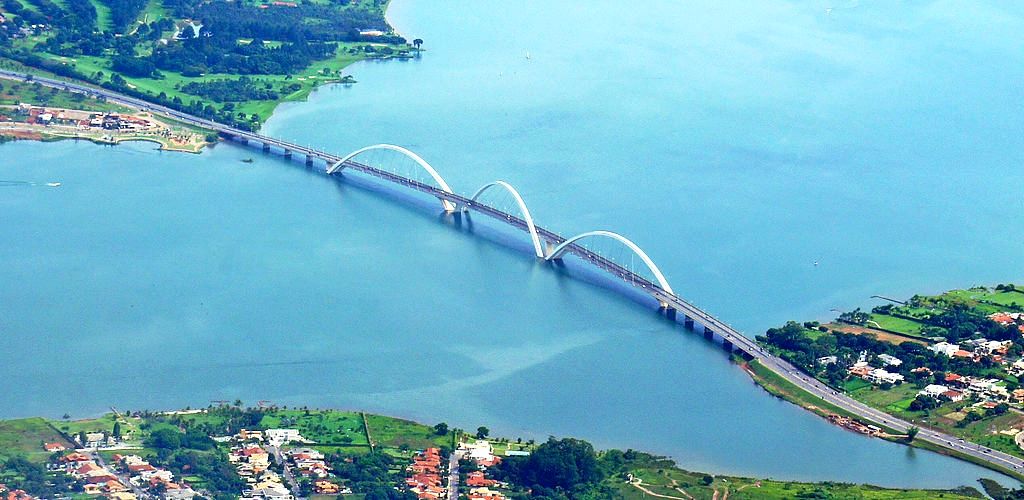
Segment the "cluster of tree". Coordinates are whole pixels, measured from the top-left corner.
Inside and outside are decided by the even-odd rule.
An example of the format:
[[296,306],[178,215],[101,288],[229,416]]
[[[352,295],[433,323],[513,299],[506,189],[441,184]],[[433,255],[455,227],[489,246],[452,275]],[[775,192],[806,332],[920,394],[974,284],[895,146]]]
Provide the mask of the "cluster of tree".
[[198,429],[190,429],[185,432],[169,427],[163,427],[152,432],[144,442],[147,447],[156,449],[158,453],[163,452],[168,456],[174,451],[183,448],[198,450],[211,450],[216,448],[216,443],[210,438],[208,434]]
[[[301,40],[276,47],[268,47],[260,38],[244,44],[237,43],[237,38],[221,35],[212,35],[188,39],[177,43],[157,47],[149,59],[158,69],[179,72],[186,76],[198,76],[205,73],[230,73],[247,75],[256,74],[287,74],[300,71],[317,61],[333,57],[338,47],[334,42],[325,42]],[[207,33],[208,28],[204,26],[203,33]]]
[[327,458],[338,477],[346,480],[354,492],[364,494],[366,499],[379,500],[406,500],[415,499],[416,495],[408,491],[395,489],[395,485],[402,483],[403,477],[391,470],[401,469],[403,464],[390,455],[378,452],[374,452],[367,454],[357,454],[335,453]]
[[102,0],[110,9],[113,26],[114,30],[119,33],[126,33],[140,16],[147,3],[147,0]]
[[[983,337],[994,340],[1015,340],[1019,338],[1019,333],[1014,325],[1002,325],[993,321],[984,313],[963,303],[953,303],[940,299],[938,304],[932,303],[934,299],[915,296],[908,300],[908,305],[903,307],[887,304],[874,307],[872,313],[885,314],[921,322],[926,325],[922,331],[923,335],[944,337],[950,342],[956,342],[970,337],[979,332]],[[839,317],[840,321],[862,325],[867,323],[869,316],[858,309],[851,313],[845,313]],[[911,315],[907,309],[930,307],[941,305],[941,309],[937,314]],[[997,290],[1001,287],[1005,290],[1007,285],[998,285]]]
[[[873,366],[885,366],[876,357],[885,353],[904,361],[898,368],[889,368],[922,385],[933,382],[942,383],[945,372],[953,372],[963,375],[982,375],[990,373],[995,363],[986,357],[977,363],[970,359],[952,358],[932,352],[922,345],[911,342],[904,342],[898,345],[878,340],[872,335],[858,335],[829,330],[814,323],[799,324],[791,321],[782,327],[768,329],[765,335],[756,337],[758,341],[773,348],[781,357],[810,374],[821,377],[832,385],[840,385],[847,377],[847,369],[860,359],[861,353],[867,353],[867,362]],[[913,373],[914,368],[925,367],[932,371],[935,378],[930,378],[922,372]],[[836,356],[836,363],[822,364],[817,360],[829,356]],[[1018,354],[1022,346],[1017,342],[1013,348]]]
[[45,498],[54,498],[64,496],[71,491],[82,491],[82,486],[69,477],[63,474],[49,474],[43,465],[31,462],[23,457],[15,456],[0,463],[0,475],[10,489],[21,489],[34,496]]
[[[225,79],[203,82],[191,82],[181,87],[181,91],[218,102],[260,100],[277,100],[280,93],[274,89],[272,84],[268,82],[259,82],[247,77],[242,77],[237,79]],[[294,89],[290,86],[285,90],[294,91],[299,89],[298,84],[294,84]]]
[[559,498],[594,498],[594,490],[608,474],[607,468],[602,466],[592,445],[585,441],[571,438],[557,439],[552,437],[526,457],[507,457],[491,470],[494,477],[531,492],[532,497]]

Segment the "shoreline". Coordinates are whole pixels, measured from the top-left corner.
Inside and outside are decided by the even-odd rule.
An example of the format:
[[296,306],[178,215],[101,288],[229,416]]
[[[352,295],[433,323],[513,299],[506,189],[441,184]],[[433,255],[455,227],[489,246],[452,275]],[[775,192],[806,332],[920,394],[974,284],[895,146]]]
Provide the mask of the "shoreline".
[[[250,429],[263,429],[275,426],[280,415],[304,416],[318,421],[335,418],[361,417],[362,429],[337,429],[338,434],[366,436],[366,442],[352,441],[339,445],[335,431],[324,428],[315,435],[308,435],[302,424],[295,424],[306,438],[302,445],[326,452],[370,448],[370,453],[377,452],[398,456],[414,454],[417,448],[408,446],[412,442],[424,443],[424,438],[436,444],[442,440],[460,442],[460,435],[472,440],[467,432],[452,427],[443,434],[431,432],[438,427],[413,419],[356,410],[266,406],[245,407],[237,403],[175,410],[137,410],[126,412],[115,409],[92,418],[77,419],[69,418],[27,417],[16,419],[0,419],[0,432],[17,444],[8,458],[20,455],[37,462],[54,460],[52,453],[40,451],[40,436],[22,431],[21,422],[33,421],[48,428],[53,439],[68,443],[66,454],[76,452],[102,454],[133,451],[151,459],[143,446],[149,434],[146,423],[168,419],[184,428],[224,416],[224,412],[242,411],[270,418],[270,423],[261,418]],[[808,491],[828,489],[842,494],[864,490],[886,495],[878,498],[931,498],[935,495],[951,494],[957,497],[979,497],[981,488],[976,485],[966,484],[945,488],[920,488],[877,485],[871,482],[841,482],[826,480],[794,480],[774,478],[760,478],[755,475],[700,471],[695,471],[669,457],[636,450],[637,460],[626,464],[629,474],[607,476],[605,483],[624,493],[636,487],[636,478],[643,477],[644,486],[668,493],[680,486],[692,490],[718,494],[720,488],[729,489],[745,484],[736,491],[751,487],[761,490],[766,497],[776,498],[781,492],[787,499],[793,489]],[[84,448],[75,442],[82,432],[97,432],[117,421],[129,430],[128,437]],[[515,440],[505,435],[490,435],[486,430],[483,439],[492,444],[494,456],[514,448],[531,454],[545,439]],[[595,447],[598,455],[622,453],[622,447]],[[223,439],[220,432],[203,431],[210,439]],[[672,479],[680,475],[694,476],[682,484]],[[705,479],[703,488],[695,482],[702,474]],[[635,488],[649,494],[644,488]]]

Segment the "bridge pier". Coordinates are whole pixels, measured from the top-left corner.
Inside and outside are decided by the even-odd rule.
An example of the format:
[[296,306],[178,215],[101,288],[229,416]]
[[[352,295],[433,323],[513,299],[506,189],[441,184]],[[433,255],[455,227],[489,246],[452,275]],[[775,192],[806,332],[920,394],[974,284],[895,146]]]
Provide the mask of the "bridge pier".
[[731,341],[727,340],[723,340],[722,346],[725,351],[730,353],[733,352],[733,348],[734,346]]
[[677,317],[677,313],[676,309],[670,307],[666,307],[664,308],[666,317],[670,320],[674,322],[675,322]]
[[695,326],[693,318],[689,317],[688,315],[684,315],[684,327],[689,330],[694,330]]
[[708,340],[713,340],[714,338],[714,332],[710,328],[704,327],[703,334],[704,338]]
[[269,144],[265,143],[264,143],[262,147],[262,151],[265,153],[269,153],[271,151],[271,147]]
[[311,155],[306,155],[305,164],[308,167],[312,167],[314,162],[314,157]]
[[293,158],[292,157],[292,151],[288,149],[285,149],[284,152],[284,158],[289,159]]

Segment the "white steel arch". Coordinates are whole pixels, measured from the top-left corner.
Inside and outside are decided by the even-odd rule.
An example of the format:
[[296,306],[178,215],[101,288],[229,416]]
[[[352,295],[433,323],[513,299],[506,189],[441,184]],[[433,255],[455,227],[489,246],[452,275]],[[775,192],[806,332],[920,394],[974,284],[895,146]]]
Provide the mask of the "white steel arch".
[[[545,258],[543,247],[538,231],[537,231],[532,217],[523,199],[516,189],[508,183],[501,180],[497,180],[484,185],[473,194],[470,201],[474,202],[486,191],[490,188],[495,186],[502,187],[512,195],[519,207],[529,232],[538,258]],[[466,209],[465,205],[462,209]]]
[[[400,146],[389,144],[376,144],[359,149],[350,153],[337,162],[327,168],[325,172],[329,175],[333,174],[345,168],[345,163],[355,157],[367,151],[381,149],[395,151],[404,155],[413,160],[427,172],[444,192],[454,194],[454,193],[447,183],[431,165],[418,155],[410,150]],[[442,199],[441,201],[444,208],[447,212],[453,212],[457,209],[452,202]]]
[[558,259],[562,256],[570,245],[581,239],[592,237],[607,237],[618,241],[625,245],[639,257],[653,274],[662,290],[674,295],[672,290],[666,279],[657,266],[641,248],[627,238],[611,231],[598,230],[583,233],[572,237],[566,240],[551,251],[546,260]]

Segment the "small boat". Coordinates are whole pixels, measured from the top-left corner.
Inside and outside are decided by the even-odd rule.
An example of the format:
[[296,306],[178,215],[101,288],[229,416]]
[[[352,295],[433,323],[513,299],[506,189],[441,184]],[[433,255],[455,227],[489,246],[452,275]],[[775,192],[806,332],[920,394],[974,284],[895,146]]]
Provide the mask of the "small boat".
[[242,160],[240,160],[244,163],[253,163],[254,161],[254,159],[252,158],[247,158]]
[[62,183],[58,182],[50,182],[45,184],[47,185],[45,186],[52,187],[60,187]]

